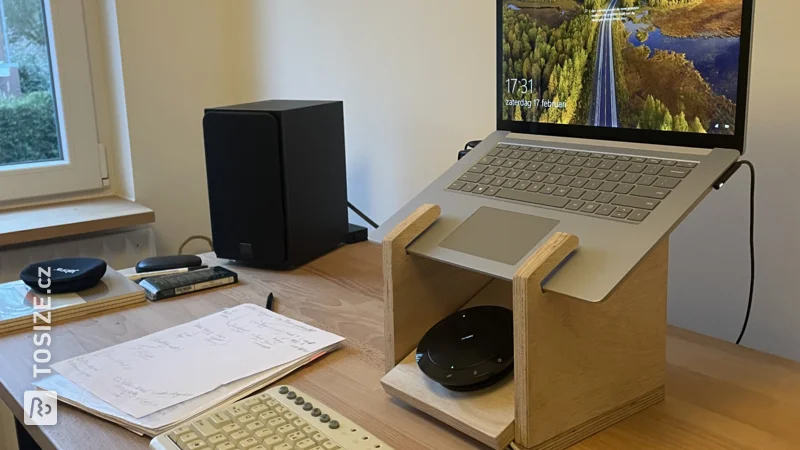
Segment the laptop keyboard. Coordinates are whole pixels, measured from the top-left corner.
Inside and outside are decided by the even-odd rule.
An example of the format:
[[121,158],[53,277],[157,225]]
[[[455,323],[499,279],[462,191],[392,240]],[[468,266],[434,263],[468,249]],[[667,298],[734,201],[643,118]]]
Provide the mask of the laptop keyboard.
[[597,217],[640,223],[691,173],[698,163],[656,158],[647,158],[592,152],[585,152],[507,144],[499,144],[478,162],[449,186],[450,190],[472,195],[481,195],[593,215]]

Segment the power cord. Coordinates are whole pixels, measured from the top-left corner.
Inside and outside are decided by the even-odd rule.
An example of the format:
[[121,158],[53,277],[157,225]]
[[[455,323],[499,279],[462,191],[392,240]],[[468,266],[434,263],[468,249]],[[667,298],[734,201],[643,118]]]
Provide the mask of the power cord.
[[178,250],[178,255],[181,255],[184,248],[189,242],[196,240],[203,240],[207,242],[211,248],[212,252],[214,248],[212,240],[209,238],[205,236],[199,235],[193,235],[186,239],[180,246]]
[[750,283],[748,300],[746,312],[743,324],[739,335],[736,341],[737,346],[740,344],[746,332],[751,313],[754,293],[755,275],[755,255],[754,236],[755,214],[755,197],[756,177],[754,165],[749,161],[743,161],[736,162],[714,185],[714,188],[719,190],[742,165],[748,166],[751,174],[750,195],[749,237],[750,261]]
[[371,226],[376,229],[380,226],[351,203],[348,200],[348,207],[366,222]]

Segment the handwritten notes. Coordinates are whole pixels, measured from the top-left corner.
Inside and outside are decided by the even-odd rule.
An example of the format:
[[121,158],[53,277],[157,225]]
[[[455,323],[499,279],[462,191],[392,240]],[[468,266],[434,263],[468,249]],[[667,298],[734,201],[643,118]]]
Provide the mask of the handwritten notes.
[[343,338],[280,315],[255,305],[244,304],[204,318],[138,339],[54,364],[53,368],[70,381],[121,411],[137,419],[204,394],[225,385],[308,356],[339,343]]

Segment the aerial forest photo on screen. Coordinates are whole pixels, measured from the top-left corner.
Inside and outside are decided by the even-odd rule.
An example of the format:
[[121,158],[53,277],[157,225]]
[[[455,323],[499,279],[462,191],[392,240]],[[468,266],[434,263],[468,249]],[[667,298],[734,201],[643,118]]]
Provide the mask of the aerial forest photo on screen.
[[736,110],[742,14],[742,0],[505,0],[503,4],[503,41],[502,116],[504,120],[701,133],[734,134]]

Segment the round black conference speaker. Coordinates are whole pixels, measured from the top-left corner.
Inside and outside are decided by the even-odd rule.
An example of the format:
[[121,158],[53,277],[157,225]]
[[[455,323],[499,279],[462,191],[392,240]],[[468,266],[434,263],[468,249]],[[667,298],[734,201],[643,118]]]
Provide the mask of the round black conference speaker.
[[419,368],[430,378],[449,389],[457,391],[468,391],[480,389],[491,385],[499,381],[513,369],[513,314],[511,310],[495,306],[480,306],[463,310],[445,318],[431,328],[423,337],[418,345],[416,357]]

